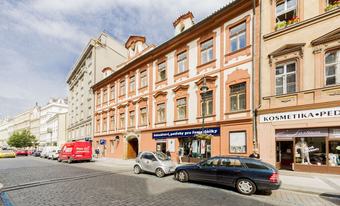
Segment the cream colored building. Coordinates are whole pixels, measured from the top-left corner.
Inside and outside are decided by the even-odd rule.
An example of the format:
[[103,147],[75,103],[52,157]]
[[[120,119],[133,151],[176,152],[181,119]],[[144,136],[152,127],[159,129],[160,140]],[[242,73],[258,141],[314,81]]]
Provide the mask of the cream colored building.
[[69,113],[68,112],[67,139],[70,140],[76,140],[88,138],[92,138],[93,134],[92,127],[93,127],[92,118],[93,114],[94,100],[91,88],[94,84],[110,74],[116,66],[126,60],[127,56],[127,50],[117,41],[105,33],[101,33],[97,39],[91,39],[88,43],[73,67],[67,79],[68,89]]
[[66,132],[67,117],[67,113],[59,113],[54,115],[50,118],[46,122],[48,130],[50,133],[50,142],[51,142],[59,147],[61,147],[66,141],[66,136],[67,130]]
[[329,10],[333,1],[328,0],[284,0],[278,1],[268,0],[261,3],[261,33],[260,96],[258,124],[258,136],[261,158],[265,161],[275,164],[278,168],[302,171],[340,173],[339,149],[340,145],[340,47],[340,11],[339,7]]

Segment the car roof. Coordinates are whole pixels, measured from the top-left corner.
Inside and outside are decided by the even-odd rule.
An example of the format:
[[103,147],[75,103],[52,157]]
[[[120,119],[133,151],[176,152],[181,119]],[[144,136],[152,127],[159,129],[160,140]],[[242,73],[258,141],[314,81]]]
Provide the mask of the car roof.
[[253,161],[261,161],[260,159],[252,158],[243,156],[231,155],[228,155],[224,156],[215,156],[210,158],[228,158],[243,159]]

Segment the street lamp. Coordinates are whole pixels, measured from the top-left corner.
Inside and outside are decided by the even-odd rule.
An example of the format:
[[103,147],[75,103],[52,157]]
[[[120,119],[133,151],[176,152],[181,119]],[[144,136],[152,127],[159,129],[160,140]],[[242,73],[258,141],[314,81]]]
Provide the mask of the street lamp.
[[[203,79],[203,83],[200,89],[202,93],[202,137],[204,136],[205,120],[205,113],[207,109],[206,100],[206,93],[208,90],[209,89],[207,85],[206,84],[206,78],[204,74]],[[205,149],[205,155],[207,151]],[[201,144],[200,147],[201,148]],[[201,149],[199,150],[201,151]]]

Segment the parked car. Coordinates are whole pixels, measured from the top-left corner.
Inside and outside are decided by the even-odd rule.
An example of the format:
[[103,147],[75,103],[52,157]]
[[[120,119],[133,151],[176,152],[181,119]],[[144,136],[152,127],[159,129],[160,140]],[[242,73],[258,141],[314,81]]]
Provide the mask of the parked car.
[[16,153],[14,151],[10,150],[0,150],[0,158],[15,158],[16,157]]
[[167,174],[171,174],[175,171],[176,165],[167,155],[161,152],[151,152],[145,151],[147,152],[143,152],[139,153],[136,159],[136,163],[134,166],[134,174],[138,174],[145,171],[146,172],[154,173],[155,174],[159,177],[163,177]]
[[15,154],[16,152],[16,156],[28,156],[28,150],[16,150]]
[[48,159],[50,159],[54,160],[58,159],[59,155],[60,149],[56,148],[58,149],[55,149],[51,150],[48,154]]
[[178,166],[175,172],[175,178],[181,182],[186,182],[191,180],[205,182],[220,184],[228,186],[235,187],[240,194],[250,195],[256,192],[256,190],[260,190],[269,191],[279,189],[281,183],[277,169],[273,166],[269,164],[253,158],[235,157],[225,156],[227,157],[213,157],[201,162],[197,164]]
[[64,144],[61,149],[59,155],[58,160],[59,162],[64,161],[68,161],[66,162],[71,163],[75,161],[91,161],[92,159],[92,146],[91,142],[87,141],[76,141],[74,142],[69,142]]
[[48,158],[48,155],[50,152],[51,151],[55,148],[57,147],[54,146],[48,146],[44,147],[41,153],[40,157],[43,158]]
[[32,154],[32,156],[36,157],[40,157],[42,151],[40,150],[35,150]]

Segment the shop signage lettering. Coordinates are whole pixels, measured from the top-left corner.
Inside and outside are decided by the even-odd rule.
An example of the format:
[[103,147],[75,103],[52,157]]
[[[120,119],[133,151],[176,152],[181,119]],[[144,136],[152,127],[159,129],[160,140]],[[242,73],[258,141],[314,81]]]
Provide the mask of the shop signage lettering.
[[[155,139],[175,138],[193,137],[198,134],[202,134],[202,129],[192,129],[188,130],[182,130],[172,131],[160,132],[152,133],[152,138]],[[214,127],[216,128],[208,128],[204,129],[204,134],[212,135],[215,136],[219,136],[220,134],[220,128],[218,127]]]
[[327,128],[320,128],[316,129],[297,129],[281,130],[277,130],[275,136],[277,140],[287,140],[291,139],[291,140],[296,137],[324,137],[328,136],[329,133]]
[[260,122],[263,123],[280,121],[299,120],[303,120],[314,119],[323,118],[340,117],[340,107],[337,107],[333,108],[319,109],[313,110],[309,110],[293,112],[288,112],[272,114],[264,115],[260,115]]

